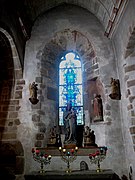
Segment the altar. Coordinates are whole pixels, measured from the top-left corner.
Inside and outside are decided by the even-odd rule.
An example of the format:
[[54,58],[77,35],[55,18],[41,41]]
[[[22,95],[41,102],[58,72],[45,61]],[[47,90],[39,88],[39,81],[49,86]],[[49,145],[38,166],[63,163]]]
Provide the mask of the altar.
[[47,171],[43,174],[39,174],[38,172],[32,172],[31,174],[27,174],[23,177],[25,177],[25,180],[44,180],[42,179],[50,180],[65,179],[63,180],[67,179],[74,180],[72,179],[79,180],[83,179],[100,180],[120,180],[119,176],[114,172],[112,170],[108,169],[109,170],[103,170],[103,171],[98,173],[94,170],[90,170],[80,171],[82,170],[74,171],[70,172],[72,173],[67,173],[64,171]]
[[[113,170],[109,169],[101,169],[101,171],[97,171],[96,167],[95,170],[83,169],[83,168],[79,170],[65,171],[61,170],[48,170],[44,171],[42,165],[41,167],[42,172],[36,171],[34,171],[24,175],[25,179],[26,180],[34,180],[51,179],[49,180],[58,179],[91,179],[98,180],[102,179],[109,180],[120,180],[119,177]],[[88,156],[89,153],[94,155],[96,151],[97,153],[100,149],[101,153],[96,155],[97,156],[96,158],[100,155],[104,155],[106,154],[106,150],[104,148],[106,147],[92,147],[90,148],[86,147],[84,148],[80,148],[76,150],[75,156],[87,156],[89,157],[87,158],[92,158]],[[50,154],[52,157],[61,156],[60,152],[62,152],[62,149],[60,148],[40,148],[40,152],[44,152],[43,151],[47,154]],[[69,154],[64,152],[64,159],[66,159],[67,158],[65,157],[66,155],[68,160],[73,154]],[[71,152],[67,149],[66,150],[67,152]],[[38,153],[38,158],[39,156],[39,151]],[[104,149],[104,152],[101,151]],[[37,151],[34,151],[35,155],[36,154],[35,152]],[[104,153],[105,151],[105,154]],[[69,164],[68,165],[69,167]]]

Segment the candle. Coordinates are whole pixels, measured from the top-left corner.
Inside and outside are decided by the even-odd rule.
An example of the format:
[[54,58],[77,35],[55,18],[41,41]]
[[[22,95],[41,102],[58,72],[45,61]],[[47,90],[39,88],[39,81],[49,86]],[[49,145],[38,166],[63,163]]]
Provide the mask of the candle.
[[78,149],[77,145],[75,148],[76,152]]
[[49,155],[48,158],[51,159],[51,155]]
[[59,147],[59,151],[63,150],[62,149],[62,147]]
[[66,151],[66,149],[63,149],[64,154]]

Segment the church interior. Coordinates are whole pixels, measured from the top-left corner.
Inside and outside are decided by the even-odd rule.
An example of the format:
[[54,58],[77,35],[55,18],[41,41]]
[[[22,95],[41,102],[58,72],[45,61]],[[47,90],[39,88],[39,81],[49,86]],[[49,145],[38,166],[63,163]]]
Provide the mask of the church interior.
[[[93,179],[104,179],[135,180],[135,0],[11,0],[0,0],[0,69],[1,73],[0,80],[0,179],[12,180],[49,179],[59,174],[59,180],[63,177],[71,179],[79,179],[83,178],[91,179],[93,171]],[[72,107],[68,108],[68,102]],[[115,174],[117,178],[113,176]]]

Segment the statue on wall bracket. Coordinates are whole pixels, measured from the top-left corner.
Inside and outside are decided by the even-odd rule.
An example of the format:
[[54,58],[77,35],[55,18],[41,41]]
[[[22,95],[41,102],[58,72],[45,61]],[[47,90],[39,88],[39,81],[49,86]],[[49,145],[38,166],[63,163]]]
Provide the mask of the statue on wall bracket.
[[109,96],[111,99],[120,100],[121,100],[121,96],[120,87],[120,83],[118,79],[115,79],[111,77],[111,83],[110,81],[111,87],[111,94],[109,94]]
[[32,104],[36,104],[40,101],[37,99],[37,93],[38,87],[37,89],[38,83],[37,85],[34,81],[31,85],[31,83],[29,84],[30,98],[29,99]]

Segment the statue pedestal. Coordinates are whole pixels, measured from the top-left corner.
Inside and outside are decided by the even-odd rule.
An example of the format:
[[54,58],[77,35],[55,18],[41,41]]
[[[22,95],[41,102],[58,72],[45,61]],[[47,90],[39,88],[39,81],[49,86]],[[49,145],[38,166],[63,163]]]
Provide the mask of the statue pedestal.
[[97,144],[85,143],[84,142],[84,147],[90,148],[94,148],[98,147]]
[[103,117],[101,116],[97,116],[93,118],[94,123],[95,122],[98,122],[103,121]]
[[29,98],[29,99],[32,104],[36,104],[40,101],[37,99],[33,98]]
[[47,144],[47,147],[50,148],[56,148],[56,145],[54,144]]
[[77,144],[64,144],[64,148],[67,149],[75,149],[76,145]]

